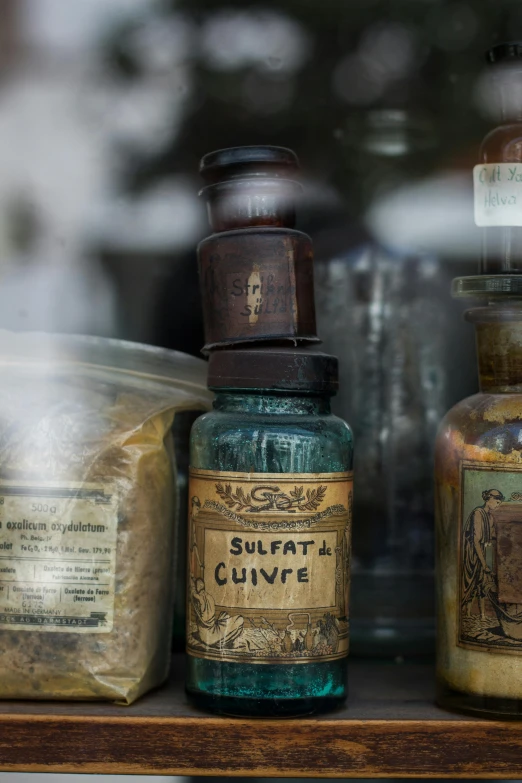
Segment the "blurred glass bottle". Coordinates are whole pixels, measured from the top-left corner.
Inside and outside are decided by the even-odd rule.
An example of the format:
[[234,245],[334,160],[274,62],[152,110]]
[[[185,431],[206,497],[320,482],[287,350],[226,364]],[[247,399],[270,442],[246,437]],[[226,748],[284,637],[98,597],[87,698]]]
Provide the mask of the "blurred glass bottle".
[[[433,650],[434,632],[432,451],[438,424],[449,402],[459,398],[449,366],[452,352],[448,349],[460,329],[460,309],[448,313],[447,290],[456,266],[442,263],[437,258],[398,248],[384,247],[370,238],[322,259],[317,241],[316,296],[318,327],[326,350],[339,355],[342,390],[336,404],[336,413],[352,421],[357,450],[354,495],[355,519],[353,543],[351,652],[366,656],[430,654]],[[358,190],[360,214],[364,214],[374,200],[396,190],[427,167],[424,157],[435,144],[431,124],[404,111],[375,110],[367,113],[359,124],[352,125],[350,136],[344,137],[348,178]]]
[[475,223],[487,229],[482,231],[482,252],[480,270],[481,274],[522,275],[522,220],[520,208],[520,184],[522,176],[522,41],[497,44],[486,52],[486,59],[489,66],[487,99],[490,112],[497,118],[498,124],[484,137],[479,153],[479,162],[474,168],[475,200]]

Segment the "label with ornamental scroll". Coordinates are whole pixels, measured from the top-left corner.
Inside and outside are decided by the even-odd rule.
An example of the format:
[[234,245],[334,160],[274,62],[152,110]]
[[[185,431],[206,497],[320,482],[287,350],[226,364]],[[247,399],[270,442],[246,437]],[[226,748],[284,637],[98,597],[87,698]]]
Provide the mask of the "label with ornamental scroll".
[[187,650],[191,655],[214,660],[251,663],[290,663],[332,660],[345,656],[348,651],[348,612],[352,493],[352,473],[280,474],[220,472],[190,469],[189,564]]

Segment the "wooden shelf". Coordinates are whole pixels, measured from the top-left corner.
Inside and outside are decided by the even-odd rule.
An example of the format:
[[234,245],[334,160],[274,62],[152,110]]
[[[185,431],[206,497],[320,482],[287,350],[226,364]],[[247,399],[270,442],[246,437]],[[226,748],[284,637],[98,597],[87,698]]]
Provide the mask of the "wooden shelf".
[[[200,775],[316,777],[439,777],[522,778],[522,724],[462,718],[439,709],[433,704],[433,670],[427,665],[370,664],[351,662],[351,695],[346,707],[325,717],[294,720],[252,720],[220,718],[202,713],[188,706],[179,680],[147,696],[131,707],[92,703],[34,702],[0,702],[0,770],[10,771]],[[174,658],[173,671],[180,673],[182,661]]]

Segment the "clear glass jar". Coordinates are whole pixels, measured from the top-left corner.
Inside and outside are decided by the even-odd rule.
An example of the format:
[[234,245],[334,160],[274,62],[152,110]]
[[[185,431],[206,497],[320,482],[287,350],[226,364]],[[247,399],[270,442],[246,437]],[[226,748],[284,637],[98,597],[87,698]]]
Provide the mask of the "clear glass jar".
[[[469,368],[455,362],[453,346],[467,336],[460,305],[446,301],[449,282],[461,269],[419,249],[401,244],[383,246],[373,235],[362,238],[351,215],[337,239],[326,235],[323,243],[315,236],[316,258],[315,273],[317,324],[325,350],[339,356],[340,392],[333,402],[333,412],[351,422],[356,444],[354,490],[355,525],[353,537],[351,624],[351,654],[363,657],[433,656],[435,645],[433,478],[433,449],[438,423],[450,405],[475,388],[473,362]],[[343,137],[348,197],[352,206],[357,204],[367,231],[371,226],[367,215],[387,197],[392,201],[428,167],[429,156],[437,141],[430,120],[409,111],[371,110],[352,123]]]
[[[191,469],[249,474],[341,474],[351,471],[353,453],[351,432],[347,424],[331,414],[329,397],[325,395],[266,391],[261,389],[237,391],[220,389],[216,397],[213,411],[200,417],[193,426],[191,437]],[[230,714],[287,716],[313,712],[330,708],[342,702],[346,696],[346,657],[324,662],[301,661],[294,663],[240,663],[206,659],[188,654],[187,690],[199,706]]]
[[434,603],[432,455],[437,426],[449,404],[460,395],[448,396],[448,314],[441,305],[447,298],[448,275],[435,260],[394,257],[375,246],[366,246],[363,253],[317,265],[317,307],[319,327],[326,349],[339,355],[341,388],[333,403],[334,412],[352,422],[357,449],[355,459],[355,516],[364,523],[354,528],[352,576],[352,651],[364,657],[432,654],[434,646]]

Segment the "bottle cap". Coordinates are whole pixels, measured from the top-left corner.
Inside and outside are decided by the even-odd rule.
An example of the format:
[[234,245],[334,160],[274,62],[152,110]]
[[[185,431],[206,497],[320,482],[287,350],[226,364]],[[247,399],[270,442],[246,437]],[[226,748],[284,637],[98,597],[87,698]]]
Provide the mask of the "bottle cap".
[[299,169],[299,161],[297,156],[292,150],[282,147],[264,145],[266,146],[249,146],[235,147],[218,150],[207,154],[201,159],[199,173],[208,186],[222,180],[269,177],[292,179]]
[[305,392],[332,395],[338,391],[338,362],[336,357],[309,349],[289,348],[242,348],[233,350],[221,350],[213,352],[209,358],[208,377],[208,386],[212,389],[253,389],[294,392]]
[[294,180],[299,170],[299,162],[295,153],[287,148],[272,146],[248,146],[218,150],[205,155],[200,162],[200,174],[206,184],[199,194],[206,200],[209,222],[213,230],[218,232],[233,229],[267,225],[291,228],[295,225],[295,202],[303,187]]

